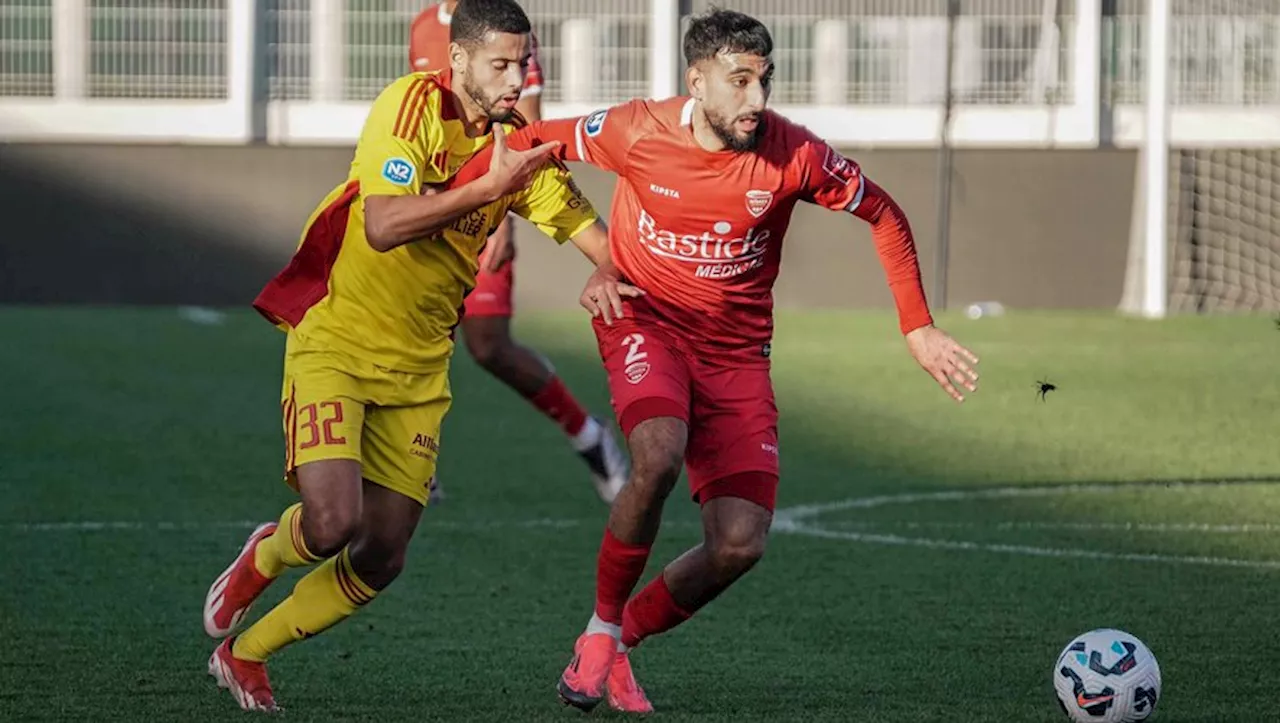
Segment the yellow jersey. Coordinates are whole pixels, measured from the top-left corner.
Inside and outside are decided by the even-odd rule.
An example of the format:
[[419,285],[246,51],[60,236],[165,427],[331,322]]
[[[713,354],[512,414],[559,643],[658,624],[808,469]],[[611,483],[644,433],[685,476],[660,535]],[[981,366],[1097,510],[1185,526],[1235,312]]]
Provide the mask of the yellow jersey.
[[393,370],[422,373],[444,369],[453,350],[453,332],[459,321],[464,296],[475,286],[479,252],[509,210],[526,218],[561,244],[596,222],[598,215],[560,164],[548,164],[537,173],[529,187],[460,218],[444,231],[382,253],[371,248],[365,233],[364,198],[374,195],[420,195],[425,184],[442,184],[490,140],[491,136],[469,137],[450,90],[451,70],[407,74],[385,88],[374,102],[359,139],[347,180],[331,191],[310,216],[292,260],[260,293],[253,306],[281,329],[291,330],[301,348],[333,348]]

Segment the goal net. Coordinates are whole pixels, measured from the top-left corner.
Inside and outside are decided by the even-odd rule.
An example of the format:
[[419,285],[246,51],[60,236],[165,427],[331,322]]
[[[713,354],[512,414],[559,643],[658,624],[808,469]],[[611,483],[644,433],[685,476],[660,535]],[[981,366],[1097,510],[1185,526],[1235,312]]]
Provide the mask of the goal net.
[[[1148,189],[1141,150],[1137,162],[1134,215],[1122,310],[1133,312],[1143,307],[1146,237],[1143,213],[1164,197],[1166,235],[1165,274],[1150,270],[1165,279],[1164,310],[1171,314],[1280,312],[1280,138],[1272,144],[1253,139],[1246,146],[1228,136],[1190,145],[1170,136],[1163,149],[1168,160],[1167,177],[1157,180],[1165,189]],[[1115,23],[1118,52],[1118,88],[1121,102],[1142,103],[1141,85],[1149,65],[1168,67],[1167,111],[1188,105],[1263,116],[1280,101],[1280,0],[1174,0],[1167,4],[1142,0],[1119,0]],[[1163,64],[1139,52],[1139,46],[1146,47],[1147,13],[1158,6],[1168,8],[1169,36]]]
[[1280,312],[1280,149],[1175,149],[1171,155],[1169,170],[1169,206],[1168,306],[1169,313]]

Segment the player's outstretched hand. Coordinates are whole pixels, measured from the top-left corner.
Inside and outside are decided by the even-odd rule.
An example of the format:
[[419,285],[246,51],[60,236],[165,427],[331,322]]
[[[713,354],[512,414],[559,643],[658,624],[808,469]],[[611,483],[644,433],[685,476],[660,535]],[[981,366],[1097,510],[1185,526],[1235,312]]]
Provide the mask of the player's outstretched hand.
[[635,298],[646,294],[642,289],[621,281],[619,272],[610,263],[597,268],[590,276],[580,297],[580,304],[594,317],[601,317],[608,326],[615,318],[620,319],[624,317],[622,302],[623,297]]
[[910,353],[925,371],[958,403],[964,400],[963,394],[956,389],[956,384],[972,392],[976,392],[979,375],[972,366],[978,363],[978,357],[954,340],[945,332],[933,326],[916,328],[905,336]]
[[498,197],[523,190],[530,184],[535,174],[551,156],[560,145],[559,141],[548,142],[526,151],[512,150],[507,146],[504,127],[499,122],[493,125],[493,151],[489,166],[488,180],[492,185]]

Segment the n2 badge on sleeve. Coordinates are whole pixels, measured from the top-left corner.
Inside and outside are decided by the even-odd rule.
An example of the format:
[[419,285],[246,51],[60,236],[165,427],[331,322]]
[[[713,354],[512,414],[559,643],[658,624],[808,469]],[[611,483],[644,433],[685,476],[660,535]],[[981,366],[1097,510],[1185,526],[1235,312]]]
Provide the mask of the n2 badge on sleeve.
[[585,118],[584,127],[584,131],[588,137],[594,137],[599,135],[603,128],[607,114],[607,109],[603,109],[594,112]]
[[382,177],[393,184],[400,186],[409,186],[413,181],[415,176],[416,170],[413,164],[402,158],[391,158],[386,161],[382,169]]

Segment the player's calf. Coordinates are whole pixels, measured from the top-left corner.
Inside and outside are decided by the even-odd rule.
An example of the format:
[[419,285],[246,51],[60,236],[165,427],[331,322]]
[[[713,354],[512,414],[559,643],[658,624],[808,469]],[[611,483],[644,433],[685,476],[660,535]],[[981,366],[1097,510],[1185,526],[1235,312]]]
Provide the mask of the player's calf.
[[703,501],[702,514],[705,541],[668,565],[664,572],[673,598],[683,609],[692,612],[707,604],[754,567],[764,555],[773,514],[770,510],[746,499],[728,495]]

